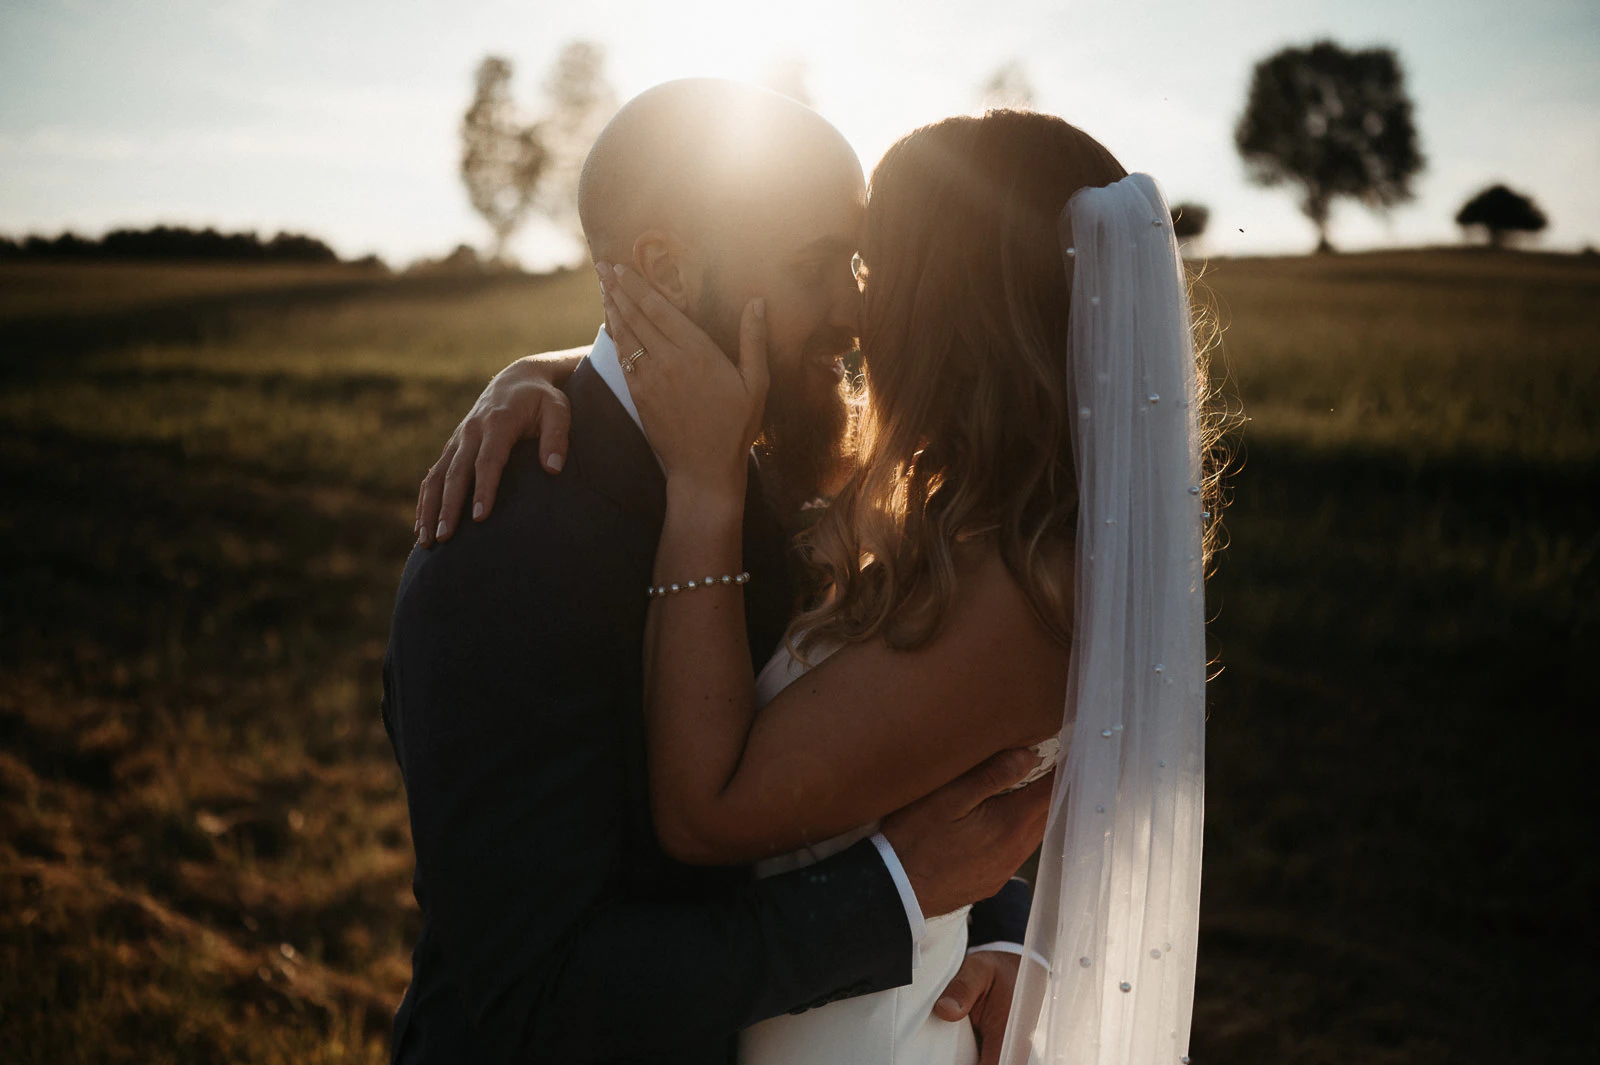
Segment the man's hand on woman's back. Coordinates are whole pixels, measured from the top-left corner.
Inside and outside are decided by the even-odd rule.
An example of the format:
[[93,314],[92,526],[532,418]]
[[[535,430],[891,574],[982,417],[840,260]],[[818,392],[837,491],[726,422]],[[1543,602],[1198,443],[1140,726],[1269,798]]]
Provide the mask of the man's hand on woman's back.
[[888,816],[880,828],[904,868],[925,916],[937,916],[995,895],[1039,845],[1048,815],[1053,773],[1019,790],[1008,792],[1039,764],[1039,757],[1027,748],[1001,752],[938,790]]

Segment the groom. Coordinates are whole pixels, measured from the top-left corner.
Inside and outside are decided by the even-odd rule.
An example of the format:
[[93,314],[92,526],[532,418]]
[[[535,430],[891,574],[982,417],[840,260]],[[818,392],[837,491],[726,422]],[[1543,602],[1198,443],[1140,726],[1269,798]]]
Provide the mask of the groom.
[[[395,1061],[730,1063],[736,1031],[769,1016],[909,983],[923,919],[993,895],[1038,842],[1048,789],[992,798],[1028,771],[1032,760],[1013,751],[885,820],[881,834],[808,869],[753,882],[747,870],[682,866],[662,855],[652,830],[645,771],[641,647],[653,558],[664,510],[664,478],[638,424],[619,355],[604,329],[565,389],[574,419],[561,476],[543,470],[533,448],[517,447],[505,469],[495,521],[469,525],[436,550],[413,552],[401,581],[385,669],[384,716],[405,780],[417,860],[414,888],[423,916],[412,981],[395,1020]],[[780,482],[797,492],[835,460],[842,415],[830,365],[856,334],[857,294],[848,270],[865,199],[860,165],[841,136],[812,112],[774,95],[725,83],[696,81],[665,84],[626,104],[598,141],[585,167],[580,208],[594,256],[631,263],[721,339],[750,294],[766,296],[772,383],[767,428]],[[745,519],[746,605],[755,664],[775,650],[793,604],[784,536],[758,485],[751,485]],[[991,938],[1020,939],[1026,908],[1013,895],[990,904]]]

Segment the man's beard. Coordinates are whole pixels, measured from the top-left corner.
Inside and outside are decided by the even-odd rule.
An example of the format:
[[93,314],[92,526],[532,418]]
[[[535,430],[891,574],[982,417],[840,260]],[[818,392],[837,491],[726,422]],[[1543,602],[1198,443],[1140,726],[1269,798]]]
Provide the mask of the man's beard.
[[[763,414],[762,435],[756,444],[767,459],[762,468],[778,482],[768,487],[783,505],[794,509],[824,493],[843,466],[851,414],[848,387],[842,376],[824,380],[817,366],[828,356],[841,355],[855,348],[855,339],[848,331],[826,327],[809,337],[800,357],[784,361],[769,359],[769,389]],[[698,323],[731,360],[737,362],[741,309],[724,302],[713,277],[709,273],[697,310]]]

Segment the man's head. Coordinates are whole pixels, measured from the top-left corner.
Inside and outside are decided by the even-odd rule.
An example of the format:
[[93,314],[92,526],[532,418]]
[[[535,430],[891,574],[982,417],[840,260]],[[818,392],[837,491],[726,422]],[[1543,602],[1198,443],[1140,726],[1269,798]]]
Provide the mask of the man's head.
[[748,299],[766,298],[771,384],[766,412],[766,437],[783,480],[792,492],[814,492],[834,465],[847,418],[834,358],[852,348],[859,329],[860,296],[850,268],[864,212],[865,184],[859,161],[841,134],[816,113],[785,97],[751,86],[709,78],[664,83],[627,102],[600,135],[583,167],[578,198],[581,218],[593,258],[628,265],[705,329],[732,356],[736,355],[739,316]]

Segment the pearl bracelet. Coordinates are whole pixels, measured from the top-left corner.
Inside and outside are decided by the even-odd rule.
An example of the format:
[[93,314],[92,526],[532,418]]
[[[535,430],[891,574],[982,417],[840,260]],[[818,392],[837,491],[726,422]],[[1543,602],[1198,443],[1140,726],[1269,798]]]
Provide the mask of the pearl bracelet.
[[725,585],[745,585],[751,578],[747,570],[736,575],[726,574],[719,577],[709,576],[700,581],[692,579],[683,584],[675,583],[647,588],[647,597],[652,598],[662,597],[685,590],[707,587],[718,584]]

